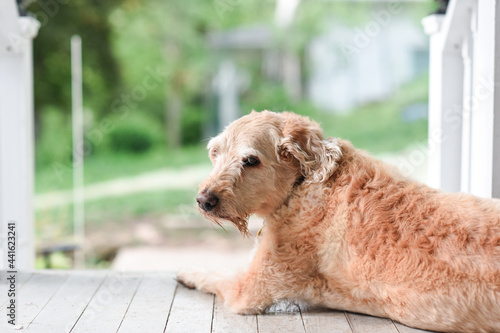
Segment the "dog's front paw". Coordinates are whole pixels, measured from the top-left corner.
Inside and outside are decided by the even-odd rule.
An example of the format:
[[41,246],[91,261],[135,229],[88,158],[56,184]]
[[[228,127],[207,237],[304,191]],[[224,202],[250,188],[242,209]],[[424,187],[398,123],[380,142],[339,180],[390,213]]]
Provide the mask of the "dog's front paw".
[[227,280],[225,279],[223,274],[220,272],[209,271],[193,269],[194,270],[181,270],[177,275],[176,280],[185,287],[193,289],[194,288],[202,291],[207,293],[214,294],[220,296],[221,286],[227,284]]
[[178,273],[176,278],[175,279],[179,284],[189,289],[194,289],[197,287],[196,286],[194,278],[195,273],[186,271],[182,271]]
[[175,278],[176,282],[185,287],[189,289],[195,289],[195,285],[193,284],[191,284],[185,281],[181,278],[178,276]]

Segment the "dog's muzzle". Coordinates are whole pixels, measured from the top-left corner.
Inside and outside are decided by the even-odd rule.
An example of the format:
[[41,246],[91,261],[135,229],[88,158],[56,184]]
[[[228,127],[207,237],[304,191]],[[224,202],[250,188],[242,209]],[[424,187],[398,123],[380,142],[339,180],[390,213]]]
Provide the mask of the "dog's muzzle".
[[219,203],[219,199],[216,195],[211,192],[206,191],[202,191],[197,197],[196,200],[198,204],[198,205],[203,211],[208,212],[212,211],[218,204]]

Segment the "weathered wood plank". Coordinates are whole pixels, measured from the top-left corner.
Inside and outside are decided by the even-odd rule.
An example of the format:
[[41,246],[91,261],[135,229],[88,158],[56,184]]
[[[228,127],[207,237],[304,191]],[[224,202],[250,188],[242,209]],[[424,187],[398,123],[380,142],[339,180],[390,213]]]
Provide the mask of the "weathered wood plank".
[[113,273],[104,280],[79,319],[71,332],[73,333],[86,332],[116,332],[126,312],[141,279],[140,275],[134,274]]
[[[105,277],[105,273],[87,272],[76,272],[69,276],[65,283],[60,288],[27,328],[25,332],[69,332],[81,315]],[[42,284],[39,288],[45,288]]]
[[213,312],[214,296],[195,290],[191,290],[178,285],[167,324],[166,332],[179,333],[190,333],[195,332],[199,333],[210,332],[211,330]]
[[212,332],[215,333],[223,333],[227,332],[242,333],[257,333],[257,317],[254,315],[243,315],[235,314],[231,312],[226,308],[225,308],[223,303],[217,296],[215,300],[214,313]]
[[400,333],[437,333],[433,331],[423,330],[415,328],[409,327],[397,322],[394,322],[394,324]]
[[17,310],[17,325],[26,328],[39,313],[62,285],[63,285],[67,278],[67,274],[61,273],[63,274],[34,274],[32,278],[29,279],[22,289],[18,291],[17,296],[18,309]]
[[165,328],[172,303],[177,283],[174,279],[174,274],[149,274],[143,278],[134,296],[126,314],[119,328],[118,332],[122,333],[127,332],[133,333],[140,332],[163,332]]
[[398,333],[398,331],[390,319],[369,316],[365,315],[346,312],[346,316],[354,333]]
[[[144,278],[141,273],[79,272],[42,271],[33,273],[23,273],[18,275],[17,284],[17,324],[24,327],[24,332],[161,332],[212,332],[247,332],[251,333],[282,332],[343,332],[347,333],[366,332],[418,333],[431,332],[408,327],[387,319],[323,309],[311,309],[294,313],[247,316],[232,314],[225,308],[220,300],[211,295],[177,286],[171,273],[148,273]],[[5,327],[13,332],[11,325],[5,326],[3,320],[0,331]],[[5,295],[1,295],[0,302],[5,306]],[[286,311],[295,310],[288,307]]]
[[305,330],[300,313],[287,313],[285,314],[271,314],[259,315],[257,316],[258,328],[259,333],[289,332],[290,333],[304,333]]
[[310,309],[302,312],[302,317],[305,329],[307,333],[321,333],[325,332],[344,333],[352,333],[349,323],[346,317],[345,312],[341,311],[337,311],[328,309]]

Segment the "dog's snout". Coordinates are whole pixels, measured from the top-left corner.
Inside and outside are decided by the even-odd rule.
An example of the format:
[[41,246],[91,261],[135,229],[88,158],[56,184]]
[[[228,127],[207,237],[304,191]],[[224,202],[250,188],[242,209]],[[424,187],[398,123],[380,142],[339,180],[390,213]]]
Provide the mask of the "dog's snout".
[[219,201],[219,199],[216,195],[211,192],[203,191],[197,196],[196,200],[200,208],[207,212],[213,210],[217,205]]

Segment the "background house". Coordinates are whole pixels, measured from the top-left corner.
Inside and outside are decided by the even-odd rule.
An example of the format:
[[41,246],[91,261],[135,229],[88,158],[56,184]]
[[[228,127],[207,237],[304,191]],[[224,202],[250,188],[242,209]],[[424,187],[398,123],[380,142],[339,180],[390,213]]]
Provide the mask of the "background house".
[[313,38],[306,52],[307,61],[309,68],[309,76],[306,83],[308,96],[314,104],[326,110],[341,112],[347,112],[360,105],[385,99],[393,93],[403,84],[413,80],[428,72],[428,39],[422,30],[420,24],[402,13],[395,17],[387,16],[353,28],[346,25],[334,24],[321,35]]

